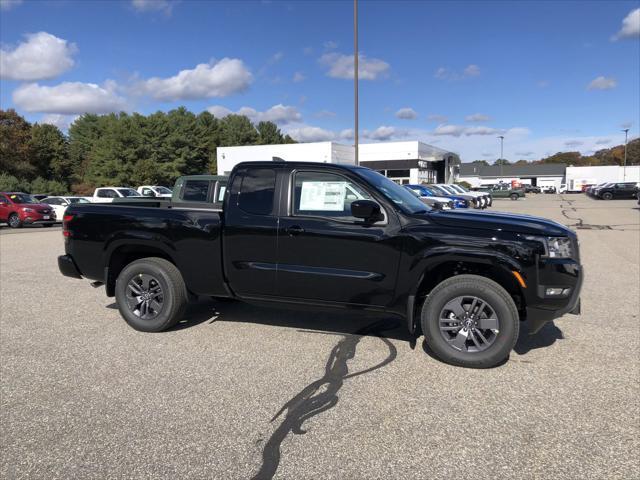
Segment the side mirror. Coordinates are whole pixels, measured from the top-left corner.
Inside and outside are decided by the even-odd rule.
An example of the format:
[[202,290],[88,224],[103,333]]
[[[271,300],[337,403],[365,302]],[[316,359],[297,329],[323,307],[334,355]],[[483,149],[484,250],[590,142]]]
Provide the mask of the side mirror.
[[380,205],[373,201],[369,200],[357,200],[351,203],[351,212],[352,216],[359,218],[371,223],[383,220],[384,216],[382,213]]

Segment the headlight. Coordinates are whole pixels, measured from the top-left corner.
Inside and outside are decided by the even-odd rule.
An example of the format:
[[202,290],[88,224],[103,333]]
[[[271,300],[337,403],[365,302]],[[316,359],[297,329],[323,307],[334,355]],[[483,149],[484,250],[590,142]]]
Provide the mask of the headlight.
[[547,242],[547,250],[549,258],[571,258],[573,253],[571,241],[569,237],[548,237]]
[[544,249],[544,254],[541,256],[548,258],[573,258],[574,251],[573,253],[572,240],[568,237],[550,237],[526,236],[525,239],[540,242]]

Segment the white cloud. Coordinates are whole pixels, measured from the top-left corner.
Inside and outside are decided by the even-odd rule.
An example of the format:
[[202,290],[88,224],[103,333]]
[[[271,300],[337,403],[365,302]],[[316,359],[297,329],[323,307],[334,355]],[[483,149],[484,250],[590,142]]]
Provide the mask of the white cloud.
[[72,43],[45,32],[25,35],[27,40],[13,49],[0,49],[0,78],[12,80],[30,81],[54,78],[73,67],[74,63],[73,56],[77,51],[77,47]]
[[[347,55],[333,52],[322,55],[319,60],[320,64],[328,68],[327,76],[334,78],[347,79],[354,79],[354,57],[351,55]],[[373,58],[369,59],[364,55],[360,53],[359,58],[358,72],[360,80],[375,80],[379,77],[386,75],[390,67],[388,63],[382,60]]]
[[605,145],[610,143],[611,141],[611,139],[605,138],[604,139],[600,139],[595,142],[596,145]]
[[514,153],[518,156],[525,157],[531,156],[535,154],[535,152],[531,151],[517,151]]
[[306,78],[304,74],[300,72],[295,72],[292,79],[293,82],[298,83],[304,81]]
[[433,132],[433,135],[440,136],[450,136],[459,137],[462,135],[468,136],[485,135],[495,135],[505,133],[504,130],[481,126],[474,126],[468,127],[449,124],[439,124]]
[[280,61],[281,61],[284,56],[284,53],[280,51],[278,52],[277,52],[271,56],[268,62],[270,64],[274,64]]
[[623,129],[631,128],[631,127],[633,124],[633,122],[629,121],[625,121],[627,122],[624,122],[619,126]]
[[447,123],[448,121],[448,117],[443,115],[435,114],[430,114],[427,118],[428,121],[431,121],[439,123]]
[[408,120],[412,120],[417,118],[417,114],[416,111],[411,108],[407,107],[398,110],[395,114],[396,117],[400,119]]
[[296,107],[277,104],[262,112],[250,107],[241,107],[238,111],[234,112],[225,107],[217,105],[208,107],[207,110],[215,116],[221,118],[233,113],[247,116],[252,122],[256,123],[262,121],[270,121],[280,125],[302,121],[302,116]]
[[469,122],[482,122],[491,120],[491,116],[490,118],[489,116],[484,114],[477,113],[475,114],[469,115],[465,117],[465,120]]
[[70,126],[80,115],[70,115],[50,114],[46,114],[41,118],[40,123],[53,125],[57,127],[61,130],[66,131]]
[[25,84],[14,90],[12,98],[15,105],[25,111],[68,115],[88,113],[108,113],[126,109],[126,101],[115,92],[117,87],[114,82],[108,81],[102,86],[90,83],[72,82],[65,82],[55,86],[42,86],[36,83]]
[[451,136],[458,137],[462,135],[465,131],[465,127],[461,126],[453,125],[442,124],[437,126],[432,135],[441,136]]
[[464,134],[467,136],[478,135],[495,135],[500,134],[505,132],[503,130],[482,126],[474,126],[465,128]]
[[251,73],[240,59],[224,58],[217,63],[205,64],[199,64],[193,69],[183,70],[173,77],[165,78],[154,77],[139,83],[134,90],[141,93],[147,94],[158,100],[170,101],[190,99],[197,99],[217,97],[224,97],[244,91],[248,88],[253,78]]
[[619,39],[629,39],[636,38],[640,37],[640,8],[632,10],[623,20],[621,29],[612,37],[613,42]]
[[344,129],[340,131],[339,135],[340,139],[351,140],[355,138],[354,131],[353,129]]
[[365,134],[363,137],[381,141],[390,140],[397,132],[395,128],[390,126],[381,126],[371,132],[364,132]]
[[473,64],[469,65],[464,69],[463,74],[464,76],[471,77],[480,75],[480,69],[477,65]]
[[322,110],[313,115],[319,118],[324,118],[335,117],[336,115],[336,113],[332,111],[326,110]]
[[335,139],[336,134],[332,131],[313,126],[304,125],[287,131],[286,133],[299,142],[309,142],[330,141]]
[[587,90],[607,90],[615,88],[617,86],[617,82],[614,77],[609,77],[599,76],[590,82],[588,86],[587,85]]
[[574,147],[580,146],[584,144],[584,142],[580,140],[568,140],[564,142],[564,144],[565,146],[573,148]]
[[445,80],[453,81],[460,80],[467,78],[475,77],[480,75],[480,68],[474,64],[470,64],[461,72],[453,70],[443,67],[438,68],[434,74],[434,77],[438,79]]
[[168,0],[132,0],[132,6],[137,10],[141,12],[160,12],[166,15],[171,15],[174,4],[176,3]]
[[23,3],[23,0],[0,0],[0,10],[9,10]]
[[326,41],[323,45],[325,49],[335,49],[338,47],[338,43],[335,41],[331,41],[331,40],[330,41]]

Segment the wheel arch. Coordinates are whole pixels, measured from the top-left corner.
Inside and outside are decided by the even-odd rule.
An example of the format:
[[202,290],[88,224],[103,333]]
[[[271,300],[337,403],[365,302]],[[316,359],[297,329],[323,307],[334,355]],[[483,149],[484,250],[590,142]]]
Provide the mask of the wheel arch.
[[141,240],[122,240],[111,244],[105,253],[105,266],[104,279],[106,290],[106,294],[109,298],[115,296],[115,282],[122,269],[132,262],[143,258],[154,257],[162,258],[178,266],[170,249],[160,243]]
[[441,282],[457,275],[472,274],[482,276],[493,280],[505,289],[513,299],[522,318],[524,318],[526,303],[523,288],[513,272],[521,272],[522,268],[512,259],[493,256],[487,257],[484,251],[483,257],[473,256],[457,255],[431,263],[424,268],[412,294],[415,299],[415,308],[420,308],[428,294]]

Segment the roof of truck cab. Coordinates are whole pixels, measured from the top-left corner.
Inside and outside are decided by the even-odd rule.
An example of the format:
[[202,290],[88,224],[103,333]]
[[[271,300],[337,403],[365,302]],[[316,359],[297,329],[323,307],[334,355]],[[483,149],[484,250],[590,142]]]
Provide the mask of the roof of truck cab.
[[277,167],[286,166],[290,168],[310,167],[312,168],[325,167],[341,169],[354,171],[355,170],[363,169],[370,170],[368,167],[358,166],[352,164],[334,163],[308,162],[286,161],[270,161],[266,160],[264,161],[251,161],[238,163],[235,168],[252,166],[269,167]]
[[179,179],[186,180],[203,180],[214,181],[228,179],[228,176],[218,175],[200,174],[198,175],[191,175],[183,176],[179,177]]

